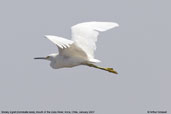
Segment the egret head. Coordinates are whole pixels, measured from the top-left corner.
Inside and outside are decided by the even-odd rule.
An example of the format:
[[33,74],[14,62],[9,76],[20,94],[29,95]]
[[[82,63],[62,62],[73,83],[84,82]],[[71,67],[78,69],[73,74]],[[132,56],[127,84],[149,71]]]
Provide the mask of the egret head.
[[33,59],[41,59],[46,60],[53,61],[58,54],[56,53],[52,53],[54,54],[51,54],[45,57],[36,57]]

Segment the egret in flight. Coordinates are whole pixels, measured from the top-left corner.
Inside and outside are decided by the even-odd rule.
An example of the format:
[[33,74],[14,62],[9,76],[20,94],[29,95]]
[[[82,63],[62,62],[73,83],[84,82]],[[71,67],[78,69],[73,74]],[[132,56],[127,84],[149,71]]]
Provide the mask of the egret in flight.
[[116,23],[112,22],[86,22],[78,24],[77,24],[71,27],[72,33],[72,40],[69,40],[61,37],[50,35],[45,35],[45,37],[54,43],[58,48],[59,53],[54,53],[49,55],[45,57],[37,57],[33,59],[41,59],[48,60],[51,62],[50,65],[52,68],[57,69],[67,67],[72,67],[80,65],[84,65],[107,71],[113,73],[117,74],[117,72],[112,68],[105,68],[97,66],[93,63],[97,63],[101,61],[99,60],[94,58],[94,52],[96,49],[96,42],[100,31],[101,32],[106,31],[108,30],[120,26]]

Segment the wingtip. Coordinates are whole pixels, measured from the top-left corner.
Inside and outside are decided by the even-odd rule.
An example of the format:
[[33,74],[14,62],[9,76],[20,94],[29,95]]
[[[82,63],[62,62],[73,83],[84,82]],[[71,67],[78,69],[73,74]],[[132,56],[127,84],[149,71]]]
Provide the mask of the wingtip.
[[121,26],[117,23],[115,23],[117,28],[118,27]]
[[50,38],[54,36],[52,35],[44,35],[44,38],[46,38],[50,40],[52,39]]
[[113,24],[113,27],[119,27],[119,24],[114,22],[110,22]]
[[47,38],[52,35],[44,35],[44,38]]

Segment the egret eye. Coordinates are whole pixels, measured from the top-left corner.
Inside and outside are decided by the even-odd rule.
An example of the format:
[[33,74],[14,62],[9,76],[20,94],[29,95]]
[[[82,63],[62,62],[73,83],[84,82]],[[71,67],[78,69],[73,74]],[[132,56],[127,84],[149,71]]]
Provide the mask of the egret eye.
[[46,59],[49,59],[50,56],[47,56]]

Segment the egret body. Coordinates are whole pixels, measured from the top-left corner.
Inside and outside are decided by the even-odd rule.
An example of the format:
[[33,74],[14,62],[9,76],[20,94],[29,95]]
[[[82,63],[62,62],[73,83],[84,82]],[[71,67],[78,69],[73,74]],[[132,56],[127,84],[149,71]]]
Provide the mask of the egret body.
[[94,65],[94,63],[97,63],[101,61],[99,60],[94,58],[94,52],[96,49],[96,42],[100,31],[101,32],[106,31],[108,30],[120,26],[116,23],[112,22],[85,22],[73,26],[71,27],[72,33],[72,40],[69,40],[61,37],[50,35],[45,35],[45,37],[49,39],[51,41],[58,47],[59,53],[57,53],[51,54],[45,57],[37,57],[33,59],[41,59],[48,60],[51,62],[50,65],[52,68],[57,69],[67,67],[72,67],[80,65],[85,65],[87,66],[96,68],[107,71],[117,74],[117,72],[111,68],[105,68]]

